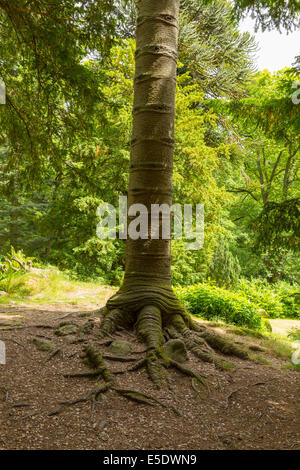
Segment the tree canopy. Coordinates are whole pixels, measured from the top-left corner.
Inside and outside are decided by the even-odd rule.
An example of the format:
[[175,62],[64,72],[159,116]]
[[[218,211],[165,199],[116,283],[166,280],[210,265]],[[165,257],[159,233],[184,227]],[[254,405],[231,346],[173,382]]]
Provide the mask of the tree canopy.
[[[64,267],[71,265],[82,276],[96,275],[104,276],[105,267],[101,253],[106,253],[111,267],[109,282],[119,282],[124,268],[124,248],[121,242],[102,241],[91,235],[96,225],[95,209],[102,200],[116,204],[119,194],[126,194],[128,175],[131,110],[133,95],[135,2],[58,2],[23,1],[13,2],[0,1],[1,78],[6,84],[7,104],[0,107],[0,130],[1,212],[3,221],[1,231],[2,251],[11,243]],[[288,201],[297,201],[299,134],[298,107],[291,101],[299,74],[296,61],[294,67],[275,74],[265,72],[255,75],[252,60],[256,45],[250,35],[239,33],[232,5],[227,1],[182,0],[181,5],[178,75],[174,189],[175,202],[202,201],[206,204],[206,239],[204,251],[196,254],[186,252],[178,241],[173,242],[173,278],[176,283],[194,282],[217,270],[212,266],[214,250],[218,261],[229,245],[234,257],[238,253],[243,275],[251,276],[250,252],[267,240],[266,226],[270,227],[271,215],[282,208],[282,215],[288,211]],[[267,15],[273,26],[287,26],[285,18],[290,17],[290,25],[296,16],[296,2],[285,10],[281,8]],[[264,11],[265,2],[235,2],[237,12],[247,12],[250,7]],[[285,239],[296,244],[292,235],[297,229],[292,223]],[[265,272],[260,262],[255,261],[258,273]],[[252,233],[261,233],[257,240]]]

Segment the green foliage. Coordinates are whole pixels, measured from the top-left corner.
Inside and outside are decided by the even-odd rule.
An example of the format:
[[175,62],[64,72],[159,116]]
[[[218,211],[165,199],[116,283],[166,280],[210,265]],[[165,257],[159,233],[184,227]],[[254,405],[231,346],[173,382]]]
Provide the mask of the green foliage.
[[[8,255],[11,246],[82,279],[96,279],[104,283],[118,285],[122,280],[124,265],[124,243],[117,240],[100,240],[95,237],[97,222],[96,207],[104,201],[118,206],[118,195],[126,195],[130,154],[135,44],[133,39],[135,18],[135,0],[82,1],[36,0],[31,2],[3,0],[0,4],[0,39],[1,59],[0,78],[6,82],[7,104],[0,107],[0,254]],[[181,4],[174,168],[174,203],[205,204],[205,242],[203,250],[196,252],[185,251],[184,241],[175,240],[172,245],[172,278],[175,285],[197,284],[210,277],[220,286],[232,287],[236,285],[240,264],[243,277],[265,277],[272,282],[281,279],[295,282],[299,269],[297,254],[299,225],[295,202],[298,196],[299,110],[292,102],[293,86],[299,75],[299,66],[272,74],[266,71],[251,77],[254,42],[249,34],[241,34],[233,17],[233,4],[224,0],[182,0]],[[253,2],[235,0],[238,12],[256,11],[263,26],[291,25],[295,18],[296,2],[289,2],[288,8],[276,10],[272,1]],[[288,315],[297,299],[292,296],[281,299],[282,311],[270,294],[265,293],[265,304],[278,315]],[[6,274],[10,287],[16,278],[15,269],[22,271],[21,265],[13,261]],[[220,104],[216,98],[221,97],[226,101]],[[265,12],[271,15],[268,21]]]
[[[253,59],[252,54],[255,50],[255,44],[249,33],[241,33],[238,29],[237,21],[233,18],[233,7],[230,1],[222,0],[180,0],[180,21],[178,49],[179,53],[179,64],[178,71],[179,75],[189,72],[205,94],[210,96],[237,97],[243,95],[246,81],[253,70]],[[117,0],[118,9],[125,21],[118,25],[118,31],[123,38],[134,38],[136,19],[136,8],[137,0]]]
[[245,279],[241,279],[236,289],[236,292],[243,296],[256,305],[257,308],[264,310],[263,314],[271,318],[300,318],[300,301],[299,286],[293,286],[285,282],[281,281],[275,284],[271,285],[263,279],[253,279],[250,281]]
[[261,213],[255,222],[255,226],[257,233],[255,244],[256,244],[256,248],[262,251],[269,248],[274,249],[286,248],[296,252],[299,248],[300,244],[300,199],[297,198],[285,201],[283,203],[269,202],[266,203]]
[[263,30],[268,29],[277,28],[278,30],[285,29],[290,31],[299,26],[299,0],[293,0],[234,0],[234,2],[236,13],[239,18],[244,16],[250,13],[256,20],[256,28],[261,27]]
[[10,272],[21,272],[26,271],[32,267],[33,265],[34,258],[26,256],[22,251],[23,250],[16,251],[12,245],[6,255],[7,256],[0,256],[0,262],[1,260],[0,269],[0,276],[4,277]]
[[299,341],[300,343],[300,328],[291,328],[291,329],[288,334],[288,338],[293,341]]
[[237,257],[232,254],[229,248],[229,244],[223,239],[221,239],[218,244],[209,267],[208,275],[217,285],[221,287],[223,286],[227,288],[234,287],[237,283],[239,279],[241,269]]
[[30,289],[26,285],[26,279],[27,275],[23,272],[16,272],[9,270],[5,276],[1,276],[0,283],[0,290],[4,292],[10,296],[18,296],[23,297],[29,295]]
[[205,257],[203,250],[191,251],[185,249],[185,242],[182,240],[172,240],[172,263],[171,268],[172,280],[172,284],[176,286],[186,286],[198,283],[204,280],[206,276],[207,266],[206,267]]
[[84,279],[96,279],[104,284],[116,285],[120,285],[123,279],[125,258],[124,253],[124,242],[111,240],[100,240],[96,237],[92,237],[79,247],[74,248],[73,251],[76,258],[76,263],[78,263],[78,267],[76,271],[76,275]]
[[273,355],[276,357],[287,360],[290,360],[293,352],[293,349],[289,341],[287,341],[270,336],[266,338],[265,338],[263,342],[263,344],[271,353]]
[[217,319],[231,324],[258,330],[263,328],[263,320],[255,305],[242,295],[238,293],[231,292],[225,289],[220,288],[208,283],[204,283],[189,287],[175,290],[187,309],[192,314],[208,320]]
[[98,85],[106,77],[100,76],[96,68],[88,67],[85,58],[92,52],[103,60],[112,44],[117,18],[113,0],[98,1],[86,0],[79,2],[55,0],[32,0],[29,5],[26,0],[3,0],[0,4],[0,20],[1,24],[0,39],[1,59],[0,78],[6,84],[6,105],[0,107],[0,143],[7,146],[10,165],[19,172],[18,186],[33,188],[45,174],[49,177],[49,164],[57,170],[64,162],[67,148],[72,147],[72,141],[90,131],[92,119],[86,119],[92,116],[96,110],[94,105],[103,98]]
[[[40,182],[38,192],[20,190],[19,184],[15,184],[15,192],[18,196],[14,211],[17,217],[12,217],[12,202],[7,194],[0,203],[0,207],[5,215],[0,231],[1,250],[4,254],[11,243],[45,262],[55,265],[76,275],[81,279],[98,279],[107,284],[119,284],[122,278],[124,266],[124,243],[117,240],[100,241],[95,237],[97,224],[96,209],[104,201],[118,207],[118,196],[126,194],[130,153],[129,149],[133,92],[134,60],[135,44],[133,40],[121,41],[112,48],[109,63],[104,66],[100,63],[96,65],[107,79],[98,84],[105,99],[96,105],[100,118],[91,121],[93,133],[84,137],[80,135],[73,140],[71,147],[67,145],[64,163],[55,168],[50,164],[44,180]],[[186,72],[178,77],[176,127],[176,143],[174,161],[174,202],[184,203],[205,204],[206,233],[204,251],[187,251],[179,240],[173,243],[173,264],[172,271],[174,284],[185,285],[201,281],[205,278],[208,264],[213,254],[218,237],[223,231],[220,225],[224,204],[230,201],[224,187],[218,184],[216,177],[220,164],[219,153],[227,157],[227,146],[222,141],[211,144],[206,139],[208,127],[213,133],[217,127],[216,118],[213,112],[205,108],[203,93],[199,84],[192,83],[190,74]],[[6,169],[8,164],[3,160]]]
[[297,106],[292,102],[293,84],[297,76],[295,69],[285,69],[273,74],[267,71],[256,74],[248,85],[248,96],[241,100],[234,100],[221,104],[216,99],[212,105],[216,112],[225,113],[226,109],[230,118],[224,122],[224,134],[229,127],[228,139],[235,134],[235,146],[232,147],[231,162],[225,170],[225,182],[227,190],[234,195],[229,217],[234,222],[231,228],[233,239],[231,246],[233,253],[238,256],[244,277],[263,276],[273,283],[280,279],[292,281],[296,278],[297,264],[297,253],[299,234],[298,198],[299,194],[299,111]]
[[26,295],[29,291],[26,286],[25,280],[28,271],[32,268],[33,264],[34,258],[26,256],[21,250],[16,251],[12,245],[9,252],[7,252],[6,256],[0,256],[0,290],[10,295],[15,294]]

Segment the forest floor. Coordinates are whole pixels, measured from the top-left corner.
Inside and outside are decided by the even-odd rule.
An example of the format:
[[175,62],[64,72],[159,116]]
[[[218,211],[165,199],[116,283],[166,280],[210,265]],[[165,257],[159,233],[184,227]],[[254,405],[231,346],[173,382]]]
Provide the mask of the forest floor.
[[[170,375],[174,388],[172,394],[168,389],[155,390],[144,369],[117,375],[117,383],[124,388],[128,388],[152,395],[161,400],[167,407],[146,405],[134,403],[112,391],[107,392],[100,401],[77,402],[71,405],[62,405],[58,402],[77,400],[93,389],[93,378],[65,378],[63,374],[87,370],[80,356],[84,340],[90,342],[102,352],[107,354],[107,347],[96,337],[97,325],[100,321],[100,316],[89,312],[103,306],[111,291],[108,287],[98,302],[81,301],[79,306],[71,302],[45,304],[18,302],[0,305],[0,339],[6,344],[6,364],[0,364],[0,449],[177,449],[300,449],[300,374],[291,368],[291,360],[267,339],[239,335],[223,325],[211,324],[219,333],[231,336],[240,343],[254,344],[265,347],[269,341],[272,347],[254,356],[251,362],[230,357],[236,368],[226,372],[217,370],[211,365],[189,356],[189,367],[207,377],[210,384],[210,392],[202,388],[198,397],[189,378],[171,369]],[[56,336],[54,328],[62,321],[73,321],[79,327],[85,324],[90,318],[95,328],[78,343],[74,335]],[[138,342],[132,333],[120,332],[117,339],[124,339],[132,343],[135,358],[143,357],[144,345]],[[49,360],[51,352],[37,350],[36,339],[46,342],[57,354]],[[112,371],[127,368],[129,363],[107,360]],[[167,406],[175,403],[181,414],[177,415]]]

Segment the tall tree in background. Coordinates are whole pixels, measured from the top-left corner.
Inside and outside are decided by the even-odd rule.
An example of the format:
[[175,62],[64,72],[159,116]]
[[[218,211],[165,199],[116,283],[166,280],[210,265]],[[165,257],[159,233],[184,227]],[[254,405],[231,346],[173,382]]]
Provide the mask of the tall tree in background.
[[238,18],[242,18],[251,13],[252,17],[256,19],[256,28],[261,27],[263,30],[277,28],[279,31],[282,27],[287,31],[291,31],[297,27],[299,27],[299,9],[300,7],[299,0],[261,0],[257,1],[249,0],[234,0],[235,8]]
[[[243,100],[225,104],[229,114],[233,113],[234,126],[241,138],[241,148],[245,156],[240,177],[228,190],[240,196],[235,205],[234,210],[237,226],[248,226],[248,231],[252,232],[253,252],[259,254],[266,268],[264,276],[270,281],[275,281],[283,277],[288,254],[295,256],[299,248],[299,235],[300,231],[299,216],[299,163],[300,147],[299,130],[300,132],[298,106],[293,103],[294,84],[299,76],[294,69],[285,69],[274,74],[264,71],[254,76],[249,86],[248,96]],[[252,245],[248,242],[248,248]]]
[[117,18],[114,14],[114,5],[112,0],[106,0],[99,2],[95,0],[83,0],[79,2],[68,0],[35,0],[28,2],[24,0],[0,0],[0,80],[6,84],[6,105],[0,107],[0,145],[8,148],[7,162],[19,171],[19,186],[32,188],[43,176],[47,170],[47,163],[57,170],[63,166],[67,149],[74,138],[86,135],[89,131],[89,124],[97,103],[103,99],[99,89],[99,84],[104,78],[93,68],[87,66],[84,59],[95,51],[99,57],[99,61],[105,57],[111,46]]
[[[89,22],[96,23],[93,15],[100,13],[89,1],[90,13],[86,15],[69,2],[63,2],[61,12],[51,8],[46,2],[32,1],[30,11],[23,0],[16,9],[8,3],[2,14],[3,36],[0,29],[0,45],[3,67],[0,71],[5,77],[8,98],[6,107],[0,107],[0,141],[6,142],[5,165],[13,171],[15,191],[12,191],[12,175],[7,171],[0,188],[4,217],[0,229],[0,249],[2,254],[10,249],[10,244],[18,243],[20,249],[44,262],[52,263],[61,269],[71,270],[81,277],[97,279],[105,283],[119,284],[124,271],[123,240],[101,240],[96,237],[96,208],[103,200],[115,205],[119,194],[126,194],[128,182],[131,122],[131,99],[133,59],[128,63],[125,42],[121,41],[107,55],[103,41],[110,36],[104,8],[113,3],[118,8],[119,2],[101,2],[101,36],[96,30],[89,39],[87,33],[78,38],[78,55],[69,53],[78,31],[75,15],[83,16],[79,30],[90,30]],[[174,202],[205,203],[206,225],[205,248],[197,252],[184,250],[184,243],[180,240],[173,241],[172,268],[173,283],[190,283],[202,279],[205,274],[206,257],[213,253],[215,232],[210,225],[212,218],[216,227],[220,216],[220,205],[224,206],[224,200],[210,175],[215,174],[219,160],[212,127],[212,114],[205,118],[204,113],[209,112],[202,104],[201,89],[205,95],[224,96],[240,96],[244,87],[245,77],[249,76],[251,41],[249,34],[239,35],[236,22],[232,20],[230,5],[222,0],[215,0],[210,6],[201,8],[202,0],[182,2],[179,33],[179,63],[177,89],[177,130],[174,169]],[[127,26],[134,3],[126,0],[118,27]],[[69,30],[61,42],[52,39],[51,21],[61,21],[58,37],[67,26]],[[15,46],[19,32],[11,26],[7,12],[13,20],[15,26],[25,23],[22,32],[27,41],[19,47]],[[6,231],[8,216],[18,214],[15,225],[18,229],[14,240]],[[53,69],[50,61],[45,68],[45,49],[49,49],[49,43],[54,45],[49,57],[57,50],[58,58],[53,58]],[[209,124],[209,148],[203,149],[201,128]],[[123,111],[118,86],[122,85],[122,80],[126,80]],[[86,41],[100,53],[89,54],[89,60],[83,60],[88,49]],[[11,202],[9,191],[18,195],[19,206],[15,209]],[[32,25],[39,46],[35,50],[31,31],[26,24]],[[120,117],[126,118],[128,125],[120,129]],[[118,70],[122,70],[121,83],[117,78]],[[72,34],[68,25],[69,18],[73,25]],[[65,50],[66,61],[59,60]],[[206,123],[200,124],[201,114]],[[117,37],[111,25],[113,37]],[[13,56],[13,67],[9,67]],[[116,158],[119,165],[113,165]]]

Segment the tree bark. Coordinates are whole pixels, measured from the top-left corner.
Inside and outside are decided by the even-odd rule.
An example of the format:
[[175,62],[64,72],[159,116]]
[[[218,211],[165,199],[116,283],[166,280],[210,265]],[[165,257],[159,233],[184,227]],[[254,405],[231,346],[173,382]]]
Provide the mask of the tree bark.
[[[172,178],[174,139],[175,101],[179,0],[141,0],[137,26],[136,70],[134,84],[134,94],[132,144],[128,201],[129,206],[139,203],[145,205],[150,215],[151,204],[165,204],[172,205]],[[170,240],[133,240],[129,238],[127,242],[127,251],[125,275],[125,283],[149,279],[154,283],[171,285],[171,273]],[[151,218],[149,218],[149,232],[151,229]]]
[[[165,204],[172,205],[172,183],[174,140],[175,102],[177,52],[179,13],[179,0],[140,0],[136,31],[136,67],[134,83],[133,121],[128,199],[128,207],[134,204],[143,204],[148,210],[148,239],[131,240],[129,236],[126,243],[126,261],[124,282],[119,292],[108,303],[109,310],[122,307],[138,310],[149,304],[155,305],[163,312],[169,311],[171,313],[181,309],[172,291],[171,284],[171,241],[163,239],[160,230],[159,239],[150,239],[151,229],[151,204]],[[133,220],[128,217],[128,225]],[[163,221],[160,216],[160,226]]]

